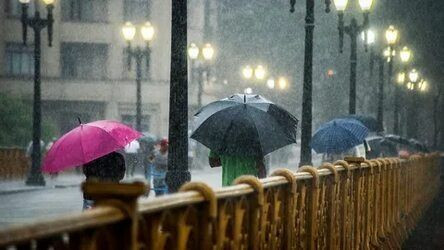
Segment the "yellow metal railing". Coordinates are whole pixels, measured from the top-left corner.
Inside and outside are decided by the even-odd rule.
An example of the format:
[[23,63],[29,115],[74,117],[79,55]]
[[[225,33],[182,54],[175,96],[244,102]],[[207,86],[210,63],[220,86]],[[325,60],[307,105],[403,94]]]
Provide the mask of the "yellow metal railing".
[[342,161],[324,165],[317,169],[308,166],[300,168],[297,173],[284,169],[277,170],[268,178],[259,180],[253,177],[245,176],[238,178],[235,185],[215,190],[202,183],[189,183],[183,186],[179,193],[164,196],[145,202],[136,202],[137,196],[144,192],[143,184],[124,185],[112,184],[84,184],[84,191],[97,200],[98,207],[84,213],[45,222],[0,231],[0,247],[15,246],[51,246],[55,249],[363,249],[376,248],[399,249],[437,193],[440,183],[439,155],[431,154],[424,156],[413,156],[407,160],[391,158],[354,163]]

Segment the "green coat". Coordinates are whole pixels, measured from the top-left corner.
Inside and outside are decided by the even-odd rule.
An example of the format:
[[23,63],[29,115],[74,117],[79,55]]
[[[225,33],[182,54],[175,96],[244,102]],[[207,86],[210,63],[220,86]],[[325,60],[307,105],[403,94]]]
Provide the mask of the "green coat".
[[227,186],[231,185],[234,180],[238,177],[244,175],[249,175],[258,176],[258,170],[256,166],[257,162],[256,157],[242,156],[219,155],[211,151],[209,155],[210,158],[219,157],[221,161],[222,169],[222,185]]

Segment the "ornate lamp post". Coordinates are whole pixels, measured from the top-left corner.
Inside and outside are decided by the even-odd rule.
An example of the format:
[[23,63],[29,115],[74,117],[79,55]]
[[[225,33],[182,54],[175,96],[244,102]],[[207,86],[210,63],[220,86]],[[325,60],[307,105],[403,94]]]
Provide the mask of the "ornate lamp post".
[[[370,71],[373,72],[374,61],[376,61],[378,65],[378,93],[377,112],[377,116],[378,126],[383,130],[384,110],[384,63],[386,59],[384,58],[383,54],[379,48],[373,48],[376,47],[375,41],[376,43],[376,34],[370,29],[363,33],[363,37],[362,35],[363,40],[367,39],[367,45],[370,46]],[[376,54],[375,52],[376,49]]]
[[143,39],[146,44],[145,46],[138,46],[132,47],[130,43],[134,40],[136,33],[136,27],[128,21],[122,28],[122,33],[124,38],[127,42],[127,46],[126,50],[127,56],[128,68],[131,69],[132,59],[134,59],[136,63],[136,126],[136,130],[141,131],[142,129],[141,124],[142,114],[141,105],[142,101],[141,92],[142,67],[142,63],[143,59],[145,59],[147,70],[147,75],[149,75],[150,59],[151,50],[150,49],[150,43],[154,37],[155,31],[153,27],[150,22],[146,22],[143,26],[140,27],[140,33]]
[[[349,114],[356,114],[356,79],[357,57],[357,36],[363,31],[368,29],[369,23],[369,12],[372,5],[373,0],[359,0],[359,4],[363,12],[364,20],[363,24],[359,25],[356,18],[352,17],[350,25],[345,26],[344,21],[344,12],[347,6],[348,0],[334,0],[334,3],[338,12],[339,22],[338,20],[339,40],[339,47],[341,54],[343,51],[343,41],[344,33],[350,36],[351,42],[350,67],[350,81],[349,104]],[[367,32],[364,32],[365,40],[369,39],[367,38]],[[365,47],[367,48],[367,43],[365,43]]]
[[[188,49],[188,55],[191,60],[191,65],[192,73],[191,71],[192,82],[194,79],[194,71],[198,71],[198,108],[202,108],[202,101],[203,87],[204,77],[206,77],[206,81],[210,80],[209,79],[209,63],[213,58],[215,53],[214,49],[210,43],[205,44],[201,49],[194,43],[191,43]],[[203,59],[199,63],[199,58]],[[198,56],[201,55],[201,57]]]
[[[417,118],[416,120],[416,111],[418,103],[418,94],[413,91],[417,90],[421,91],[422,87],[428,85],[423,83],[420,79],[419,73],[416,69],[412,69],[408,74],[409,81],[406,86],[409,91],[410,89],[410,93],[411,99],[410,97],[409,119],[409,123],[407,129],[407,135],[412,138],[417,138],[418,120]],[[425,87],[424,88],[425,91]]]
[[[306,0],[305,34],[304,68],[302,102],[301,138],[301,156],[299,165],[312,165],[312,154],[310,144],[312,133],[312,82],[313,60],[313,34],[315,25],[314,6],[315,0]],[[326,10],[325,8],[326,13],[330,13],[330,8],[331,0],[325,0]],[[290,0],[291,7],[290,11],[292,14],[295,10],[295,6],[296,0]]]
[[[385,35],[387,43],[389,46],[385,52],[386,57],[387,55],[388,65],[388,81],[390,87],[393,82],[393,58],[396,54],[394,47],[398,40],[398,30],[395,29],[394,26],[390,25],[388,29],[386,30]],[[395,134],[399,134],[399,117],[400,95],[399,88],[395,85],[394,106],[394,116],[393,133]]]
[[41,147],[40,143],[41,139],[41,62],[41,31],[46,28],[48,32],[48,39],[49,47],[52,47],[53,28],[54,18],[53,19],[54,0],[43,0],[46,6],[47,12],[47,18],[45,19],[41,18],[39,8],[38,1],[35,1],[35,12],[33,17],[28,17],[29,0],[20,0],[22,8],[21,22],[22,24],[22,36],[25,46],[27,42],[27,28],[30,27],[34,33],[34,89],[33,112],[33,126],[32,159],[32,163],[30,172],[26,181],[26,185],[38,185],[45,186],[45,181],[40,170],[41,160]]
[[[412,54],[411,50],[407,47],[405,45],[400,51],[399,53],[402,65],[402,72],[398,73],[397,80],[397,81],[399,85],[394,87],[400,90],[394,90],[400,92],[398,98],[399,98],[398,103],[398,107],[403,106],[405,95],[404,91],[401,91],[401,85],[406,85],[407,83],[407,76],[406,78],[408,64],[411,60]],[[402,111],[404,110],[399,111],[399,107],[397,112],[401,112],[399,119],[399,120],[403,121],[400,126],[398,124],[399,129],[402,134],[404,133],[405,129],[404,129],[407,124],[407,115],[405,111]]]

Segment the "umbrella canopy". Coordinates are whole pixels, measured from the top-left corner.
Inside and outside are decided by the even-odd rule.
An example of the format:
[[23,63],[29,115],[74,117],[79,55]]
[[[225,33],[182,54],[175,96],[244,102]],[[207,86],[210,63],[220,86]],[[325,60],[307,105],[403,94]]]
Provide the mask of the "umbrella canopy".
[[312,138],[311,145],[314,150],[318,153],[341,153],[345,152],[355,146],[363,143],[369,132],[368,128],[358,121],[350,119],[335,119],[331,121],[322,125],[315,133]]
[[285,110],[266,99],[258,95],[249,95],[237,94],[230,97],[209,104],[198,111],[195,116],[196,129],[192,133],[191,138],[201,143],[217,153],[229,155],[252,156],[263,156],[275,150],[296,142],[296,130],[298,121],[295,117]]
[[142,134],[123,124],[115,121],[102,120],[85,124],[81,124],[77,127],[64,135],[54,143],[48,152],[45,158],[42,170],[49,173],[62,171],[68,168],[82,165],[124,147],[134,140],[142,136]]
[[383,137],[390,141],[400,144],[407,145],[407,146],[412,144],[411,143],[408,139],[401,136],[392,134],[388,134]]
[[361,115],[357,115],[355,114],[353,115],[349,115],[343,116],[340,118],[345,119],[352,119],[356,120],[360,122],[369,129],[370,132],[383,132],[384,130],[379,124],[376,119],[370,116]]

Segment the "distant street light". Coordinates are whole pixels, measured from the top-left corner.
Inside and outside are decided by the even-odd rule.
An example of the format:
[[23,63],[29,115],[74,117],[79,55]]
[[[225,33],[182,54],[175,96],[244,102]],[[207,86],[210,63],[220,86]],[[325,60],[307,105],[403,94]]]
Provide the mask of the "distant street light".
[[403,85],[405,83],[406,79],[405,74],[404,72],[399,72],[401,73],[398,73],[397,79],[397,83],[401,85]]
[[147,76],[149,75],[150,67],[150,54],[151,56],[150,42],[154,39],[155,30],[149,21],[145,23],[139,28],[141,37],[145,45],[143,46],[138,45],[132,48],[132,43],[136,35],[137,28],[130,22],[126,22],[122,28],[122,34],[127,43],[126,51],[127,57],[128,68],[131,69],[132,59],[135,59],[136,65],[136,130],[141,131],[142,129],[141,123],[142,117],[142,96],[141,91],[142,69],[142,62],[145,58],[146,67],[147,71]]
[[288,82],[286,78],[284,77],[279,77],[278,81],[278,85],[281,90],[283,90],[287,88],[288,84]]
[[258,65],[253,69],[254,68],[249,65],[246,65],[246,66],[242,68],[242,75],[246,80],[254,79],[259,81],[264,80],[267,74],[267,72],[264,66],[262,65]]
[[[348,0],[334,0],[334,3],[338,12],[339,47],[341,54],[343,51],[343,41],[344,33],[350,36],[351,42],[350,69],[350,81],[349,104],[349,114],[356,114],[356,79],[357,57],[357,36],[362,32],[368,30],[369,22],[369,12],[371,8],[373,0],[359,0],[359,4],[363,13],[364,20],[362,25],[358,25],[356,18],[352,17],[350,25],[345,26],[344,21],[344,13],[347,6]],[[365,44],[365,48],[367,49],[369,37],[368,32],[364,32],[364,37],[367,42]]]
[[248,87],[249,88],[244,89],[244,93],[247,94],[252,94],[253,92],[252,88]]
[[274,89],[275,87],[275,80],[272,78],[271,78],[267,80],[267,84],[266,82],[268,88],[270,89]]
[[419,78],[419,74],[416,69],[412,69],[409,73],[409,78],[412,83],[416,83],[417,82]]
[[34,185],[43,186],[45,185],[45,181],[41,172],[41,147],[40,143],[41,139],[41,31],[45,28],[47,28],[48,36],[48,44],[50,48],[52,45],[54,16],[53,18],[54,0],[44,0],[47,11],[47,18],[45,19],[41,18],[39,8],[39,2],[35,0],[35,12],[33,17],[28,17],[29,0],[20,0],[22,11],[21,19],[20,19],[22,26],[22,36],[23,42],[26,46],[27,40],[27,30],[28,26],[33,29],[34,37],[34,87],[33,110],[33,127],[32,156],[31,154],[32,162],[30,171],[25,185]]
[[[209,43],[204,44],[203,48],[199,48],[195,43],[191,43],[188,49],[188,55],[191,60],[191,81],[194,82],[194,72],[198,72],[198,92],[197,96],[198,98],[197,103],[198,109],[202,107],[202,103],[203,87],[204,77],[206,77],[206,81],[209,82],[209,62],[213,59],[215,52],[213,46]],[[198,56],[201,55],[201,57]]]
[[262,65],[258,65],[254,71],[254,76],[255,74],[256,79],[261,80],[263,80],[264,79],[266,75],[266,71],[264,67]]
[[251,79],[253,75],[254,71],[252,67],[248,65],[246,66],[242,69],[242,74],[245,79]]

